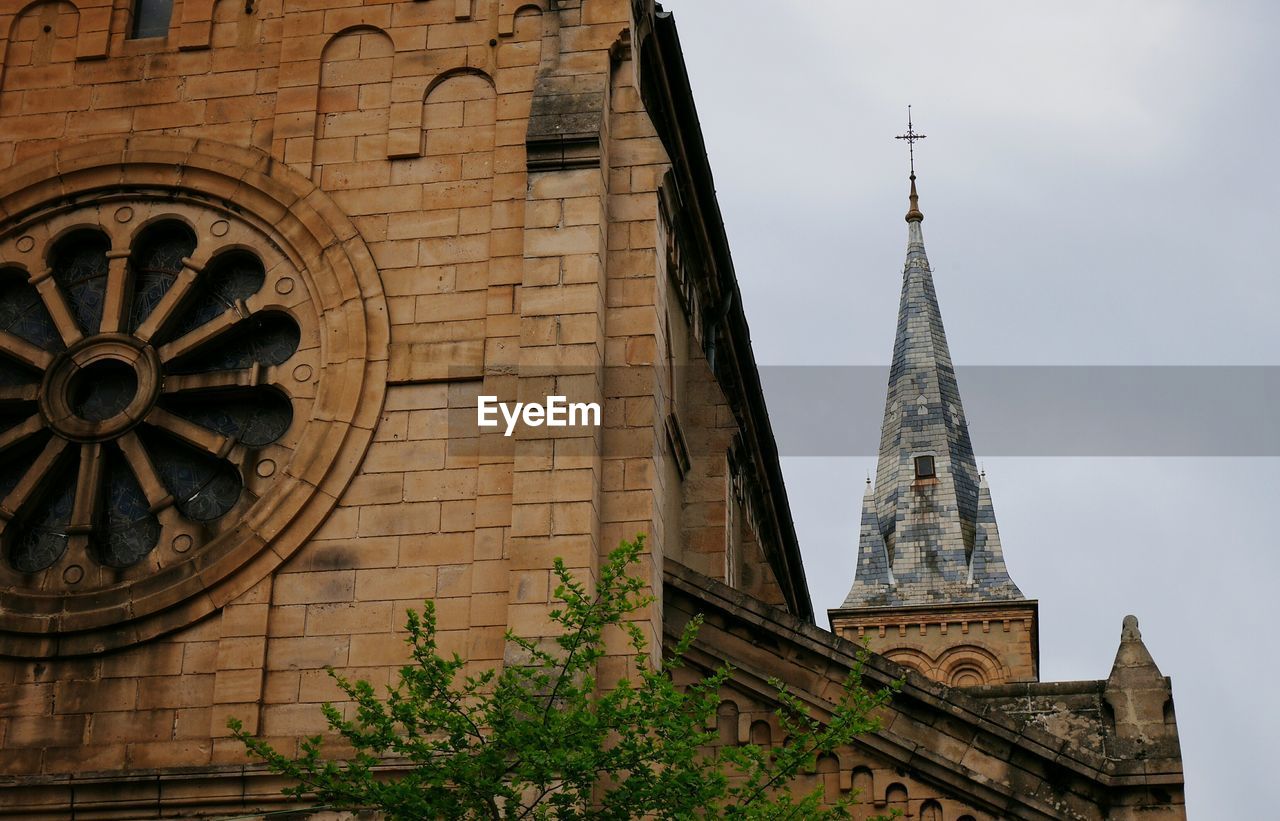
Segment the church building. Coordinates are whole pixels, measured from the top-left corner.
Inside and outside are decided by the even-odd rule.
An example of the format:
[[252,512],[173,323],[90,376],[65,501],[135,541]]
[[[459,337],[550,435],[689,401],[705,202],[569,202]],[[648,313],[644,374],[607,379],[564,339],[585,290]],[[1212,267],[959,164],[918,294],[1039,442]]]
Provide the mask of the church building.
[[[855,818],[897,810],[919,821],[1184,818],[1182,768],[1170,687],[1127,618],[1111,674],[1095,682],[1040,682],[1037,609],[1007,574],[989,492],[976,464],[924,247],[913,172],[902,296],[876,480],[863,501],[854,586],[825,629],[816,623],[750,335],[673,17],[652,0],[5,0],[0,3],[0,819],[337,818],[297,804],[228,731],[229,717],[285,752],[326,727],[319,705],[342,698],[326,669],[385,686],[408,659],[404,611],[435,601],[442,649],[486,670],[507,660],[506,631],[537,638],[551,631],[555,558],[585,578],[620,541],[646,533],[641,571],[659,598],[640,623],[654,646],[672,643],[695,615],[705,619],[683,674],[734,666],[716,717],[719,745],[781,741],[769,680],[781,680],[821,717],[867,643],[866,685],[905,679],[878,731],[822,758],[796,785],[838,800],[856,790]],[[484,403],[543,402],[554,396],[601,411],[593,423],[483,427]],[[600,678],[619,673],[627,657],[601,658]]]

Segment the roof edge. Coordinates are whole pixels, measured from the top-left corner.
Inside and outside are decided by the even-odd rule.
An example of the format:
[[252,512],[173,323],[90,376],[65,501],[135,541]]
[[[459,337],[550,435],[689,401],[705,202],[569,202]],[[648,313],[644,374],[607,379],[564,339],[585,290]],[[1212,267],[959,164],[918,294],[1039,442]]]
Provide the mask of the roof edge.
[[751,345],[750,335],[698,116],[673,16],[651,2],[635,3],[641,94],[659,136],[672,161],[675,182],[698,228],[692,240],[702,247],[725,313],[721,325],[728,344],[723,366],[733,369],[728,385],[716,375],[741,424],[744,438],[748,441],[768,513],[770,534],[761,534],[761,545],[778,545],[776,550],[766,549],[766,556],[791,611],[813,624],[814,611],[784,483],[779,455]]
[[[1178,761],[1153,760],[1133,762],[1106,758],[1071,745],[1070,741],[1033,726],[1024,726],[990,707],[978,693],[970,694],[924,678],[874,652],[869,652],[864,663],[864,677],[875,687],[906,677],[898,698],[905,698],[998,738],[1051,765],[1063,767],[1108,788],[1132,785],[1131,773],[1142,771],[1150,784],[1183,785],[1182,769]],[[697,600],[704,612],[715,611],[749,621],[752,627],[845,666],[852,666],[864,648],[704,575],[668,558],[664,567],[664,585]],[[1010,686],[1027,687],[1075,686],[1071,683],[1032,683]],[[1086,687],[1097,686],[1098,682],[1085,682]]]

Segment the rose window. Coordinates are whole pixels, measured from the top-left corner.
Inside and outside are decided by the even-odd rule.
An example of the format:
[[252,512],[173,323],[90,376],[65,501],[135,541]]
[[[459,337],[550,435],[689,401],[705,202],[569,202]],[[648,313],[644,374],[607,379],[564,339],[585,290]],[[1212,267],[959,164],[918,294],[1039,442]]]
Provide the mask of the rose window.
[[382,410],[393,362],[387,301],[373,256],[349,217],[307,178],[255,148],[170,136],[135,135],[61,145],[0,170],[0,641],[8,655],[33,659],[92,655],[178,631],[237,601],[270,597],[275,572],[316,539],[344,540],[349,517],[332,516],[367,452]]
[[237,523],[295,448],[290,433],[299,404],[306,404],[314,369],[302,347],[307,319],[297,310],[296,274],[285,255],[250,225],[200,205],[136,205],[95,208],[64,214],[39,237],[34,232],[0,245],[0,278],[0,578],[10,586],[48,592],[81,592],[140,578],[189,559]]

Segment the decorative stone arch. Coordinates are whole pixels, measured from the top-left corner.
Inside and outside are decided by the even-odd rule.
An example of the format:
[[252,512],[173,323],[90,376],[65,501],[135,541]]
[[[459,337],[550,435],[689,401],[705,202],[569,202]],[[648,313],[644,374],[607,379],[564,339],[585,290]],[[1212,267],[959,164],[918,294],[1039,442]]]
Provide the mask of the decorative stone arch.
[[77,14],[74,60],[83,60],[106,58],[108,50],[112,4],[109,0],[34,0],[9,16],[0,16],[0,88],[4,87],[4,67],[7,61],[9,45],[12,41],[14,27],[37,7],[61,2],[73,7]]
[[409,159],[423,156],[426,151],[426,131],[430,127],[428,106],[432,95],[448,82],[463,77],[481,77],[488,85],[496,100],[496,86],[491,75],[482,69],[469,66],[453,67],[439,73],[423,84],[420,90],[397,90],[398,97],[392,101],[388,139],[388,157],[394,159]]
[[876,799],[875,790],[875,779],[871,769],[865,766],[855,766],[850,773],[850,788],[856,791],[856,799],[858,803],[871,803]]
[[717,732],[720,744],[724,746],[736,746],[738,742],[738,733],[739,711],[738,705],[733,700],[724,700],[718,705],[716,714]]
[[[445,84],[458,79],[470,77],[483,80],[496,95],[496,85],[491,74],[481,69],[468,66],[464,66],[446,70],[433,77],[427,84],[424,89],[421,100],[424,105]],[[425,129],[428,125],[424,113],[420,120],[420,127]]]
[[516,31],[516,19],[525,14],[531,12],[542,14],[546,12],[541,3],[524,0],[500,0],[498,16],[499,36],[513,36]]
[[[326,162],[353,164],[362,153],[360,143],[367,141],[383,141],[387,139],[395,58],[395,44],[390,35],[379,26],[362,23],[346,27],[329,38],[320,53],[311,157],[311,180],[322,185],[321,170]],[[338,187],[327,183],[321,186],[328,190]],[[376,153],[386,156],[385,145]],[[327,149],[331,145],[337,146],[339,153]]]
[[[412,41],[413,27],[391,27],[391,3],[344,8],[348,25],[311,49],[280,67],[280,84],[297,87],[296,95],[279,95],[276,111],[277,128],[273,140],[272,153],[304,176],[312,174],[316,133],[316,116],[321,83],[322,55],[336,39],[352,32],[365,30],[384,34],[392,44],[391,81],[406,80],[416,74],[413,60],[421,55],[421,47]],[[285,11],[286,28],[293,16],[311,13],[300,7]],[[394,124],[397,108],[393,99],[390,117]]]
[[535,14],[540,15],[547,13],[542,3],[530,3],[530,0],[499,0],[498,7],[498,37],[515,37],[518,26],[518,20],[523,17],[530,17]]
[[834,803],[840,799],[843,786],[841,782],[841,762],[835,754],[829,752],[818,755],[816,762],[815,771],[820,784],[823,790],[824,798],[828,803]]
[[949,686],[973,686],[1004,682],[1008,676],[1008,671],[990,651],[974,645],[963,645],[947,649],[937,660],[937,679]]
[[940,803],[934,799],[928,799],[921,804],[918,815],[920,821],[944,821],[943,809]]
[[901,782],[893,782],[886,786],[884,797],[884,802],[888,805],[890,810],[899,809],[905,814],[908,808],[909,794],[907,787]]
[[910,648],[897,648],[884,653],[885,657],[894,662],[929,678],[933,678],[936,670],[936,664],[934,659],[922,651]]
[[150,232],[156,229],[156,227],[168,222],[178,222],[194,232],[199,230],[200,226],[186,214],[178,213],[166,213],[160,212],[148,214],[138,221],[131,220],[123,227],[124,231],[111,232],[122,237],[126,240],[122,247],[129,248],[142,239]]
[[752,744],[762,747],[772,747],[774,734],[772,724],[767,720],[758,720],[752,722],[749,729],[749,739]]
[[[288,360],[294,408],[288,443],[278,445],[269,475],[255,471],[253,496],[197,549],[169,553],[143,572],[123,573],[82,592],[70,587],[36,590],[7,572],[0,604],[0,629],[8,654],[31,658],[93,654],[133,644],[179,629],[218,609],[268,576],[305,542],[331,511],[354,474],[372,438],[385,393],[389,333],[386,303],[373,259],[351,222],[324,193],[262,152],[206,140],[168,136],[141,136],[90,141],[27,161],[0,174],[0,264],[26,270],[37,289],[52,279],[39,259],[58,223],[93,222],[85,215],[93,211],[111,235],[129,236],[125,226],[139,209],[198,215],[200,237],[225,237],[229,247],[241,236],[261,250],[270,286],[250,307],[293,316],[302,330],[301,357]],[[74,337],[65,316],[52,317],[64,337]],[[146,340],[129,344],[145,352]],[[85,342],[104,344],[88,333]]]
[[500,17],[499,44],[495,52],[495,73],[500,70],[505,73],[508,83],[518,73],[524,72],[529,75],[518,80],[520,85],[536,85],[538,71],[542,70],[548,57],[557,47],[556,23],[552,18],[557,15],[546,13],[539,4],[526,2],[519,5],[509,19]]
[[[80,28],[80,10],[72,0],[35,0],[5,20],[0,38],[0,91],[5,90],[12,71],[31,66],[52,63],[74,63]],[[27,31],[23,31],[23,24],[27,23]],[[65,7],[66,13],[58,7]],[[9,89],[16,92],[22,89]]]

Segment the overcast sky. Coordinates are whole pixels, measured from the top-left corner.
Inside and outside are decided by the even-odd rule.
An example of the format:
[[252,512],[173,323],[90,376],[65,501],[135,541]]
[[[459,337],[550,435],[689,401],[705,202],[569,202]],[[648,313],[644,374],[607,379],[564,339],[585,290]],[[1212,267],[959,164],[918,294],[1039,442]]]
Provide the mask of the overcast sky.
[[[1280,77],[1280,6],[1261,2],[1124,1],[866,3],[847,0],[665,0],[677,19],[759,362],[769,370],[791,365],[887,366],[892,347],[905,246],[906,155],[900,140],[908,102],[925,139],[916,150],[924,234],[956,366],[1280,365],[1280,280],[1272,242],[1280,213],[1275,77]],[[986,468],[1010,572],[1026,594],[1041,601],[1042,680],[1098,679],[1109,674],[1125,613],[1137,614],[1148,648],[1174,683],[1191,818],[1273,818],[1280,712],[1275,705],[1280,557],[1276,551],[1280,460],[1270,457],[1063,458],[983,455],[1002,433],[966,402],[975,448]],[[783,458],[790,499],[819,621],[844,598],[853,577],[860,497],[873,457]],[[1262,423],[1277,416],[1275,404],[1251,398],[1239,416],[1203,415],[1206,428]],[[857,423],[833,453],[869,453],[877,446],[877,426]]]

